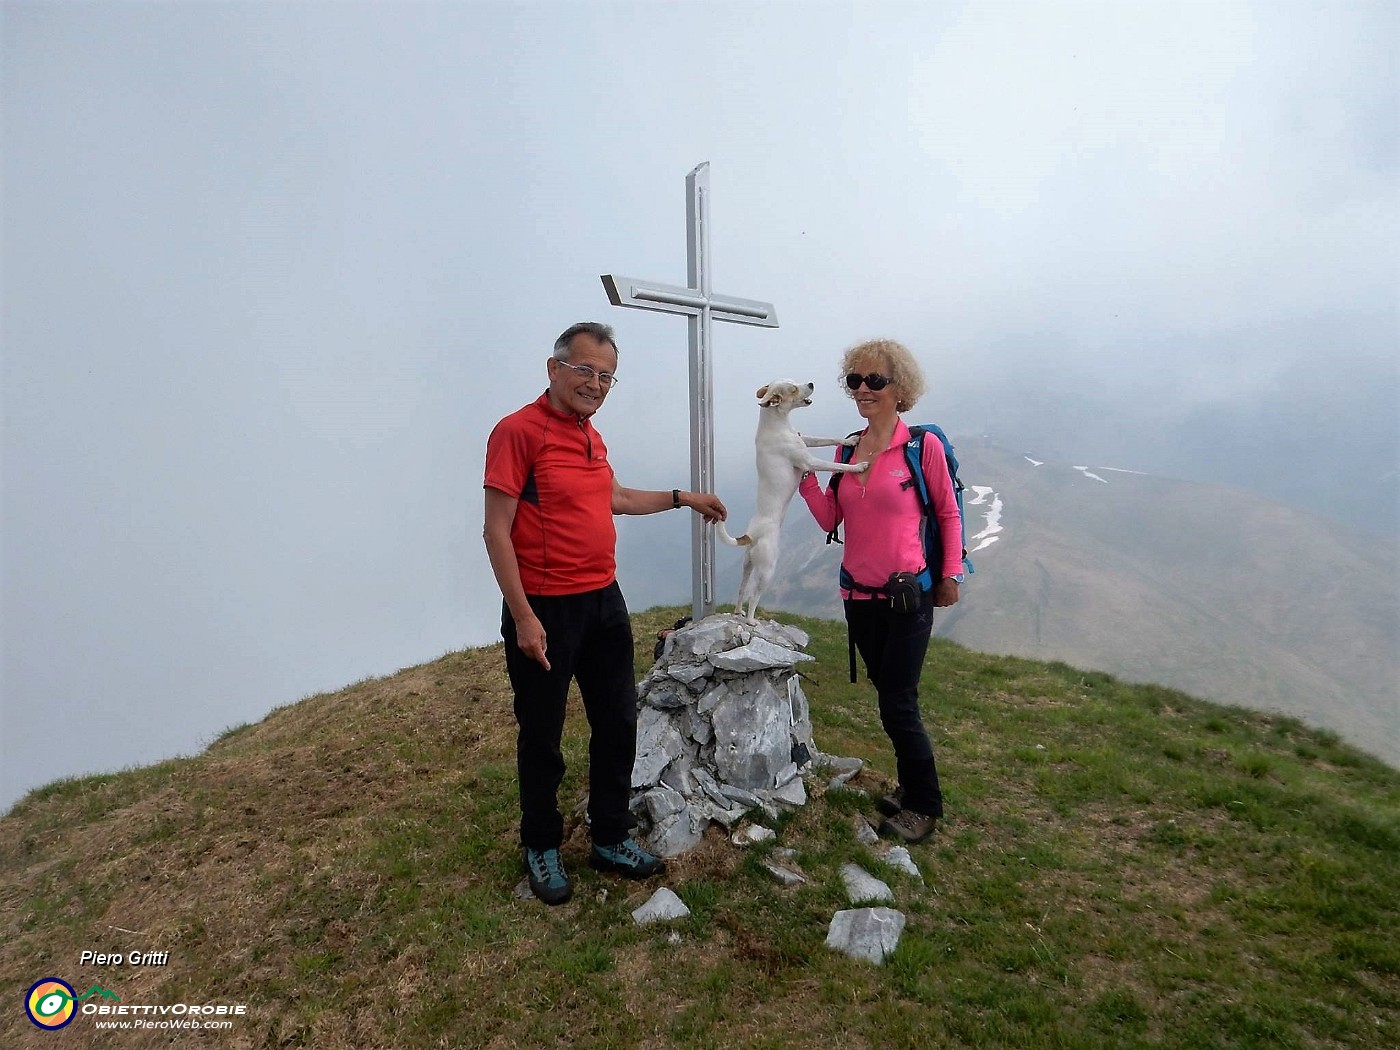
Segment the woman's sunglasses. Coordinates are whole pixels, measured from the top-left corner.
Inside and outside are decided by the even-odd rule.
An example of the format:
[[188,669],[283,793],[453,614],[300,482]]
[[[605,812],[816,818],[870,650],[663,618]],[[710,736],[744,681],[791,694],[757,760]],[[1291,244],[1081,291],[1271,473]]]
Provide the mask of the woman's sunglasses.
[[853,391],[858,389],[863,382],[871,391],[878,391],[883,389],[894,380],[890,377],[875,373],[871,373],[863,376],[855,373],[845,375],[846,386]]

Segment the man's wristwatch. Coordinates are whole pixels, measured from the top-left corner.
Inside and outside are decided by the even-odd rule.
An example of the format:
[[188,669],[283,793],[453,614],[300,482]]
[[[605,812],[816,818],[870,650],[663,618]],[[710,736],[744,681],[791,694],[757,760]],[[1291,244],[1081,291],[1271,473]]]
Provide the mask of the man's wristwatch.
[[958,574],[956,575],[944,577],[944,579],[948,579],[960,584],[964,581],[964,574]]

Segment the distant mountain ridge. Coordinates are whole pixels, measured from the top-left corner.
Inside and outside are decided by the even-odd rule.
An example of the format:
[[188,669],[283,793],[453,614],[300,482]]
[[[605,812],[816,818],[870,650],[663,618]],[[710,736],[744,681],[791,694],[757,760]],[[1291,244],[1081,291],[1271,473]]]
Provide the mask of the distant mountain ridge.
[[[1171,686],[1217,702],[1284,712],[1337,733],[1393,764],[1400,765],[1400,562],[1395,544],[1243,491],[1088,464],[1062,464],[988,445],[957,447],[967,492],[967,541],[976,568],[957,607],[940,615],[935,632],[978,651],[1053,660]],[[835,583],[840,547],[828,546],[799,501],[789,511],[778,583],[766,598],[767,608],[840,619]]]

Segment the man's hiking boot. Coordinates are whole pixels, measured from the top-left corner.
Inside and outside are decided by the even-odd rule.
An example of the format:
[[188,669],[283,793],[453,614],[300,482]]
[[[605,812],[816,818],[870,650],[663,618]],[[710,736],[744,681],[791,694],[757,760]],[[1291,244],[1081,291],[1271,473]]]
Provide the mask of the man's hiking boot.
[[922,842],[930,837],[935,829],[937,818],[908,809],[904,809],[882,822],[879,829],[880,833],[899,839],[908,844],[914,844]]
[[601,871],[611,871],[633,879],[642,879],[666,872],[666,865],[660,858],[647,851],[634,839],[630,837],[612,847],[593,844],[590,857],[591,866]]
[[893,792],[878,799],[875,804],[878,811],[886,816],[893,817],[903,810],[903,802],[904,792],[902,787],[897,787]]
[[552,906],[567,902],[572,897],[572,884],[564,870],[559,849],[536,850],[527,848],[524,853],[524,863],[531,890],[537,898]]

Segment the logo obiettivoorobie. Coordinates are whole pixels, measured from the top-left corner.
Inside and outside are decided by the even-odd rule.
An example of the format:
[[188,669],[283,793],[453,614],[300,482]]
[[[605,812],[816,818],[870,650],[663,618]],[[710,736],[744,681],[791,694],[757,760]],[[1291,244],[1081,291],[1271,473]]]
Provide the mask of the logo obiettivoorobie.
[[82,995],[76,995],[73,987],[61,979],[50,977],[36,982],[26,995],[26,1012],[33,1023],[44,1029],[56,1029],[64,1027],[72,1021],[75,1011],[75,1004],[94,995],[120,1002],[120,998],[115,993],[95,985]]
[[25,1004],[28,1016],[35,1025],[45,1029],[56,1029],[64,1027],[72,1021],[75,1013],[76,994],[71,985],[61,979],[50,977],[36,982],[28,991]]

